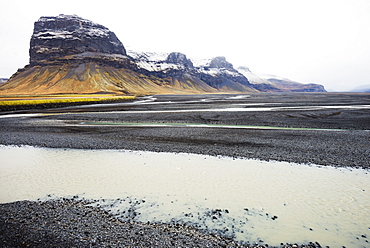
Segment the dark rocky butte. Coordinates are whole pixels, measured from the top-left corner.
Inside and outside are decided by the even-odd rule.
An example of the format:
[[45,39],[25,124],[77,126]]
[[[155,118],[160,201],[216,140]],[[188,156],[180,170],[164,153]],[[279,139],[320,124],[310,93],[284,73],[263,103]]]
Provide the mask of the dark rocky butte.
[[112,32],[105,27],[88,20],[79,17],[74,15],[60,15],[56,17],[41,17],[34,25],[34,29],[30,44],[30,64],[34,63],[41,60],[50,60],[68,55],[72,55],[87,52],[93,52],[126,55],[126,51],[123,45],[113,32]]

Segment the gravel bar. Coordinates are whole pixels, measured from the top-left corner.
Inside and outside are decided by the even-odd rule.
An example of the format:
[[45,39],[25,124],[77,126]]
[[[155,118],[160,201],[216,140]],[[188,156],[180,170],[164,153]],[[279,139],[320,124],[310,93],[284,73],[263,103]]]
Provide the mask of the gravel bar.
[[[126,221],[122,222],[118,220],[105,211],[94,207],[88,206],[88,201],[70,198],[64,198],[59,200],[37,201],[23,201],[4,204],[0,204],[0,247],[268,247],[268,245],[253,245],[239,244],[228,238],[202,232],[192,227],[176,224],[141,223]],[[307,245],[289,244],[283,244],[279,247],[319,247],[319,244],[312,243]]]

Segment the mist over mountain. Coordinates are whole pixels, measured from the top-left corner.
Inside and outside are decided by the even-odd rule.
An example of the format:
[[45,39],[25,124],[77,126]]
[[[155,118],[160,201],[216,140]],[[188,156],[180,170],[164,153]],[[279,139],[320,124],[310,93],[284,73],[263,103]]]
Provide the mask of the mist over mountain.
[[23,68],[18,70],[8,81],[0,86],[0,94],[4,95],[76,93],[86,93],[109,92],[128,94],[178,94],[201,93],[219,93],[278,92],[284,91],[293,92],[325,92],[324,86],[314,84],[302,84],[286,79],[282,80],[275,78],[265,79],[255,75],[246,67],[236,69],[223,55],[209,59],[194,60],[179,52],[163,53],[126,51],[125,47],[113,32],[101,25],[74,15],[60,15],[55,17],[42,17],[35,22],[29,50],[30,63]]
[[370,85],[364,85],[360,86],[355,88],[356,89],[351,90],[351,92],[361,92],[370,93]]

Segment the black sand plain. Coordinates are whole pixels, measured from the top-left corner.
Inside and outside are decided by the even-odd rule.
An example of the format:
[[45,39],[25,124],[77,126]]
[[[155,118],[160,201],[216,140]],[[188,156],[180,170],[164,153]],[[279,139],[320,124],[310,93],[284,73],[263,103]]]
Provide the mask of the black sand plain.
[[[163,95],[142,98],[132,102],[109,104],[59,107],[42,109],[27,109],[3,110],[0,115],[42,113],[46,115],[0,118],[0,145],[28,145],[40,147],[74,148],[81,149],[119,149],[142,150],[160,152],[178,152],[251,158],[344,167],[370,168],[370,94],[328,93],[262,93],[243,95]],[[87,210],[80,201],[67,201],[59,200],[42,204],[38,202],[24,202],[4,204],[0,205],[0,247],[19,247],[29,245],[35,247],[145,247],[166,247],[170,246],[185,247],[233,247],[239,245],[225,238],[217,237],[181,227],[144,225],[150,235],[142,235],[143,224],[118,222],[95,209]],[[211,127],[119,125],[123,123],[184,123],[232,125],[233,128]],[[52,222],[53,215],[61,215],[75,206],[83,214],[78,216],[71,209],[64,220],[64,228]],[[258,127],[238,128],[234,125],[283,127],[292,129],[262,129]],[[167,236],[169,231],[187,236],[178,243],[172,235]],[[104,232],[108,233],[99,240],[89,238],[87,234],[97,235]],[[86,219],[104,221],[102,225],[89,224]],[[84,228],[72,226],[74,221],[85,224]],[[301,247],[320,247],[316,244],[312,243]],[[234,111],[237,107],[248,111]],[[299,247],[292,245],[282,245],[282,247]],[[68,239],[67,231],[73,233]],[[95,216],[78,218],[90,214]],[[50,242],[51,239],[59,241],[55,243]],[[224,111],[230,107],[233,111]],[[37,231],[42,226],[44,231]],[[134,231],[129,233],[127,228]],[[107,229],[107,225],[113,228]]]

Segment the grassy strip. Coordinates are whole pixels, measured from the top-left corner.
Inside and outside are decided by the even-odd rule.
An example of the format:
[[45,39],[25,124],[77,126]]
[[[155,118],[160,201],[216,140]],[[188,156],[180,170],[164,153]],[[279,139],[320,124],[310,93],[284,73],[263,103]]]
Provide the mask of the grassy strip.
[[119,95],[113,94],[53,94],[51,95],[0,95],[0,99],[26,99],[49,98],[86,98],[84,97],[91,98],[99,98],[112,97],[116,97]]
[[67,103],[89,102],[104,101],[128,100],[132,100],[136,98],[135,96],[119,96],[115,97],[98,97],[78,98],[58,99],[36,99],[18,100],[0,101],[0,106],[8,106],[27,105],[50,104]]

